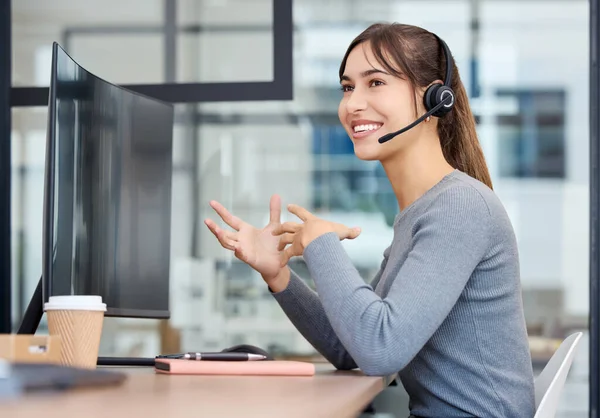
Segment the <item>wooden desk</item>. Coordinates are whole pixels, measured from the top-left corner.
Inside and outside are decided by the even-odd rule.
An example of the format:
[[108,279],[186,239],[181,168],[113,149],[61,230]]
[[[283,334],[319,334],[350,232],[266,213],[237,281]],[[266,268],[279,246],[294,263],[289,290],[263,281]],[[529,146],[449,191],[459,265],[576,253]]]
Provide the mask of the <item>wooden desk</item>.
[[388,378],[365,376],[359,371],[337,371],[328,364],[317,364],[317,374],[312,377],[204,376],[172,376],[155,374],[152,368],[124,369],[131,373],[126,382],[117,387],[79,390],[62,394],[42,395],[29,395],[10,402],[0,402],[0,417],[39,418],[65,418],[76,417],[99,418],[136,417],[144,418],[233,417],[284,417],[288,418],[305,417],[356,417],[373,398],[390,383],[392,377]]

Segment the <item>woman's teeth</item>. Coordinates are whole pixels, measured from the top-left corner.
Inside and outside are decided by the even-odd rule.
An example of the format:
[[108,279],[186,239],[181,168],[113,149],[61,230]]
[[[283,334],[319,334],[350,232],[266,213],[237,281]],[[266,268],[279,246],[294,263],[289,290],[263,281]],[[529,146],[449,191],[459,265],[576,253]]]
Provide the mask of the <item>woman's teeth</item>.
[[381,124],[369,124],[365,125],[358,125],[354,127],[354,131],[355,133],[367,131],[373,131],[378,129],[383,125]]

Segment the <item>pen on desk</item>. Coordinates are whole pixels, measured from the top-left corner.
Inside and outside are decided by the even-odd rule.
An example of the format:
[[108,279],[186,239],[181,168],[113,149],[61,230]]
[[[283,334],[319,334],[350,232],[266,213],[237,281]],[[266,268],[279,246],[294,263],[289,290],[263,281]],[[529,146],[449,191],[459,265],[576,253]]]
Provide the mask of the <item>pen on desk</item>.
[[266,356],[257,354],[234,352],[201,353],[195,352],[169,355],[160,355],[156,358],[179,359],[194,360],[217,361],[252,361],[265,360]]

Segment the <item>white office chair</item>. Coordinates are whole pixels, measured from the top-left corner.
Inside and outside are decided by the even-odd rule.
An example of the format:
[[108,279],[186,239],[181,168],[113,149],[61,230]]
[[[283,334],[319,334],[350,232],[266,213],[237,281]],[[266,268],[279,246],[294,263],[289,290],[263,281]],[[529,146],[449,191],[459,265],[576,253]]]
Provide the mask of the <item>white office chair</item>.
[[568,374],[572,364],[577,345],[581,339],[583,334],[582,332],[577,332],[566,338],[561,344],[535,381],[535,390],[536,412],[534,418],[554,418],[558,407],[558,402]]

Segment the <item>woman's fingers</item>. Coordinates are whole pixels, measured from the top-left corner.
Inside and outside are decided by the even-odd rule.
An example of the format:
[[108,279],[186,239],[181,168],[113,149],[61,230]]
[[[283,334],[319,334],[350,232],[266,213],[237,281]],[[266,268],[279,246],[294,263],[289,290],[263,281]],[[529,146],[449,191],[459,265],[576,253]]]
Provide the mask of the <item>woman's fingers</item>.
[[218,227],[216,229],[216,234],[219,241],[222,245],[224,247],[230,250],[235,250],[235,246],[237,242],[237,239],[233,233],[229,231],[224,230]]
[[293,214],[295,215],[303,221],[305,222],[310,219],[314,219],[314,215],[304,208],[298,205],[293,204],[289,204],[291,205],[288,205],[288,211]]
[[272,235],[281,235],[287,233],[295,233],[302,228],[302,225],[294,222],[286,222],[277,226],[276,226],[272,232]]
[[[223,247],[229,250],[236,251],[237,235],[236,233],[222,229],[216,223],[209,219],[206,219],[205,223],[211,231],[217,238]],[[218,202],[214,201],[210,201],[210,205],[221,218],[224,222],[236,231],[239,231],[243,224],[243,221],[229,212],[225,207]]]
[[208,219],[204,221],[206,225],[217,238],[221,245],[225,248],[233,251],[237,242],[237,237],[235,233],[225,230],[219,227],[212,220]]
[[281,267],[285,266],[288,263],[291,258],[300,254],[296,254],[295,246],[292,245],[285,249],[281,254]]
[[281,198],[277,195],[273,195],[270,200],[270,223],[274,224],[278,224],[280,223],[281,215]]
[[293,240],[294,240],[295,234],[291,233],[286,233],[281,236],[278,246],[278,251],[280,251],[284,250],[287,245],[292,244]]
[[211,201],[210,206],[212,207],[225,223],[238,232],[243,223],[239,218],[233,215],[223,206],[219,202]]
[[353,239],[357,238],[360,234],[361,232],[361,228],[359,227],[354,227],[350,228],[347,228],[345,239]]

